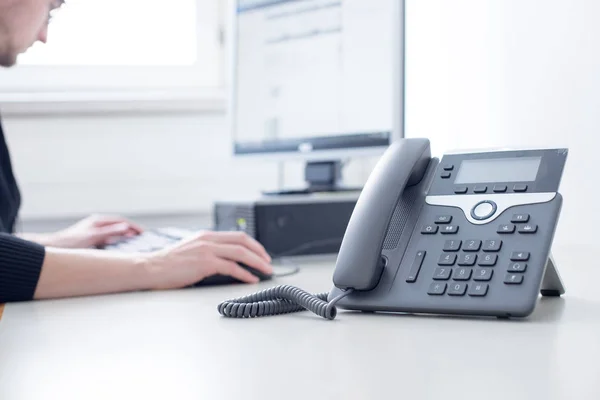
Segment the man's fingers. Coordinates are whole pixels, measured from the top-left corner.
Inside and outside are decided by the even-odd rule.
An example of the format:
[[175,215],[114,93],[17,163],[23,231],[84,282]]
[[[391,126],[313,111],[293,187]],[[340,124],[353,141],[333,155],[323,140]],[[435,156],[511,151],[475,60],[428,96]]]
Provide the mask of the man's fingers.
[[244,232],[231,231],[229,232],[207,232],[202,235],[204,240],[209,240],[218,243],[243,245],[253,252],[259,255],[268,262],[271,262],[271,258],[263,246],[256,240]]
[[115,224],[109,225],[96,228],[93,233],[93,237],[95,242],[105,242],[109,240],[114,237],[123,236],[127,234],[130,230],[129,224],[125,223],[119,223]]
[[218,243],[214,243],[214,254],[218,257],[245,264],[250,267],[267,274],[272,274],[272,268],[269,263],[258,255],[242,245]]
[[230,276],[239,280],[243,282],[250,283],[257,283],[260,279],[248,271],[240,267],[236,262],[224,259],[217,258],[214,261],[217,273],[218,274]]
[[95,221],[95,225],[99,227],[103,227],[109,225],[119,224],[124,223],[128,224],[130,228],[137,233],[141,233],[144,231],[143,227],[136,223],[125,218],[117,216],[99,216],[97,220]]

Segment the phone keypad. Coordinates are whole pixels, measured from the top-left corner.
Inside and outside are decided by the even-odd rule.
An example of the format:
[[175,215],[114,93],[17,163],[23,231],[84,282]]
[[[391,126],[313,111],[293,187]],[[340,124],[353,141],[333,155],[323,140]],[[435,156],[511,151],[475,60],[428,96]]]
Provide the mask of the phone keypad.
[[[495,228],[499,238],[478,238],[450,237],[444,240],[442,250],[437,254],[433,254],[435,265],[427,293],[433,296],[438,295],[484,297],[493,289],[492,283],[497,279],[506,285],[521,285],[524,281],[531,254],[523,249],[517,249],[504,253],[503,248],[505,235],[534,234],[538,231],[538,226],[530,222],[531,218],[530,214],[512,214]],[[459,233],[459,226],[452,223],[453,219],[451,215],[441,215],[434,216],[432,223],[421,227],[421,233],[426,234],[434,234],[451,235]],[[420,250],[417,254],[407,281],[412,283],[416,281],[424,263],[425,250]],[[498,273],[500,278],[494,278]]]
[[488,295],[493,289],[493,282],[497,280],[506,285],[519,285],[523,284],[531,256],[530,252],[518,248],[504,251],[506,235],[524,235],[535,234],[538,230],[538,226],[531,222],[531,216],[527,214],[512,214],[504,221],[499,221],[499,225],[494,228],[498,237],[481,237],[477,239],[458,236],[459,226],[452,223],[454,218],[450,215],[439,214],[432,217],[432,223],[421,227],[421,233],[425,235],[456,235],[445,238],[440,253],[430,255],[434,257],[429,262],[424,262],[426,251],[422,250],[418,251],[406,282],[413,283],[417,281],[417,276],[422,272],[423,266],[435,263],[432,275],[423,279],[432,279],[427,294],[434,296],[441,295],[483,297]]
[[492,278],[494,272],[493,268],[476,268],[475,270],[474,268],[473,280],[476,281],[490,281]]
[[453,279],[457,281],[466,281],[470,280],[472,272],[472,268],[468,268],[460,267],[462,268],[457,268],[454,270],[454,274]]
[[[433,277],[433,281],[448,280],[447,295],[462,296],[466,294],[472,296],[486,296],[489,290],[489,285],[500,262],[499,252],[503,244],[501,240],[466,240],[462,241],[447,241],[438,259],[438,265],[443,266],[435,269]],[[530,253],[523,251],[510,252],[510,259],[506,264],[504,283],[516,285],[522,284],[527,266],[525,262],[530,259]],[[472,251],[477,247],[480,251]]]
[[445,254],[441,254],[438,261],[438,265],[443,266],[451,266],[455,264],[457,257],[457,255],[452,253],[443,253]]
[[483,283],[478,283],[469,286],[468,293],[469,296],[485,296],[487,293],[489,288],[489,284]]
[[451,251],[455,252],[459,250],[461,248],[462,242],[461,240],[446,240],[444,244],[443,251]]
[[482,250],[485,252],[496,252],[500,251],[502,243],[502,241],[500,240],[486,240],[483,242],[483,246]]
[[478,263],[479,266],[495,266],[497,262],[498,258],[498,255],[494,254],[485,254],[480,257]]
[[477,259],[477,255],[475,254],[464,254],[464,253],[459,256],[457,264],[460,266],[474,266]]
[[436,282],[432,282],[430,286],[428,292],[429,295],[443,295],[446,291],[447,285],[446,283]]
[[480,250],[481,245],[481,241],[479,240],[469,240],[465,242],[463,249],[465,251],[476,252]]
[[463,296],[465,293],[467,289],[467,284],[465,283],[454,282],[449,285],[448,294],[448,295],[453,296]]
[[452,268],[446,268],[448,267],[444,268],[436,268],[433,277],[434,280],[449,280],[450,276],[452,272]]

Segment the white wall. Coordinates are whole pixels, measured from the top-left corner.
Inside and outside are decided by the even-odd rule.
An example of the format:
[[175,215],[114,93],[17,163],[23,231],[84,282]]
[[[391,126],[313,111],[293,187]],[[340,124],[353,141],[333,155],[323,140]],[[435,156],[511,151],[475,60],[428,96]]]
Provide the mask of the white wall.
[[600,121],[600,26],[597,22],[600,6],[598,0],[408,0],[408,12],[407,137],[426,136],[432,139],[434,151],[438,154],[449,148],[468,148],[506,146],[567,146],[570,152],[561,188],[565,201],[556,240],[563,243],[594,244],[600,222],[600,214],[595,211],[596,201],[600,196],[598,157]]
[[[600,193],[596,171],[600,108],[600,26],[596,22],[600,4],[595,0],[407,0],[407,136],[429,136],[436,154],[448,148],[503,146],[568,146],[570,153],[562,187],[565,202],[557,241],[591,244],[600,220],[593,207]],[[236,166],[228,159],[229,143],[223,115],[168,115],[145,116],[6,118],[5,124],[25,197],[24,216],[41,216],[104,210],[122,210],[126,212],[208,210],[213,199],[278,184],[273,164]],[[365,178],[371,163],[357,163],[347,176],[357,183]],[[291,184],[299,181],[301,169],[293,168]]]
[[[112,212],[131,214],[194,212],[209,213],[215,200],[252,196],[264,189],[275,189],[280,186],[278,163],[232,159],[225,115],[218,113],[199,114],[191,113],[167,113],[149,115],[131,114],[56,116],[6,117],[4,124],[16,174],[24,196],[22,214],[23,219],[85,215],[92,212]],[[291,162],[283,169],[285,185],[303,186],[303,172],[301,163]],[[348,166],[348,183],[361,183],[367,178],[369,170],[364,170],[360,162]]]
[[221,115],[164,114],[160,115],[112,115],[105,116],[96,115],[76,116],[6,118],[5,129],[13,156],[13,163],[24,194],[23,217],[61,216],[99,211],[117,211],[123,213],[163,212],[207,209],[209,202],[221,192],[225,194],[237,188],[252,190],[253,175],[261,176],[266,181],[273,181],[273,172],[253,165],[235,169],[227,166],[228,148],[224,120]]

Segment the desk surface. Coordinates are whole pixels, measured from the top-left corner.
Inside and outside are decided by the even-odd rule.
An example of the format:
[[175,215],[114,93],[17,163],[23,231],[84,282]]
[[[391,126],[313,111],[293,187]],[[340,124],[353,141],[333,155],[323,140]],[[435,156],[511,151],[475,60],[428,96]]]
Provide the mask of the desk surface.
[[194,289],[164,292],[149,292],[7,305],[0,323],[0,398],[4,400],[57,398],[64,399],[322,399],[517,399],[600,399],[600,273],[591,250],[555,249],[555,257],[567,288],[563,299],[541,299],[533,316],[523,321],[450,317],[369,314],[340,312],[334,321],[324,320],[308,312],[249,320],[224,319],[217,313],[216,306],[222,300],[250,293],[277,283],[293,284],[314,292],[329,291],[334,260],[330,259],[306,263],[299,274],[261,285]]

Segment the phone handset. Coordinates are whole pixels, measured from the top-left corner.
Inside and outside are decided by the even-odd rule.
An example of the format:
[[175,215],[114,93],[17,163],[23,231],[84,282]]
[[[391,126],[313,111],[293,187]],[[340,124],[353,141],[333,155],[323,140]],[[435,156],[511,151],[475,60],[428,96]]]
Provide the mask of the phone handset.
[[297,287],[286,285],[281,285],[239,298],[225,301],[218,305],[219,314],[227,317],[246,318],[280,314],[305,310],[309,310],[320,316],[331,320],[335,318],[337,312],[335,304],[353,292],[371,290],[376,286],[382,273],[381,252],[387,229],[398,200],[406,187],[419,183],[423,177],[431,158],[429,139],[402,139],[392,144],[383,155],[370,175],[360,195],[348,224],[337,259],[333,280],[335,286],[342,290],[341,294],[328,301],[328,293],[311,294]]
[[342,241],[336,264],[333,280],[335,286],[341,289],[370,290],[376,286],[383,270],[383,264],[381,260],[381,253],[387,229],[398,201],[405,189],[420,182],[424,175],[431,158],[429,139],[405,139],[391,145],[375,167],[363,189],[352,214]]

